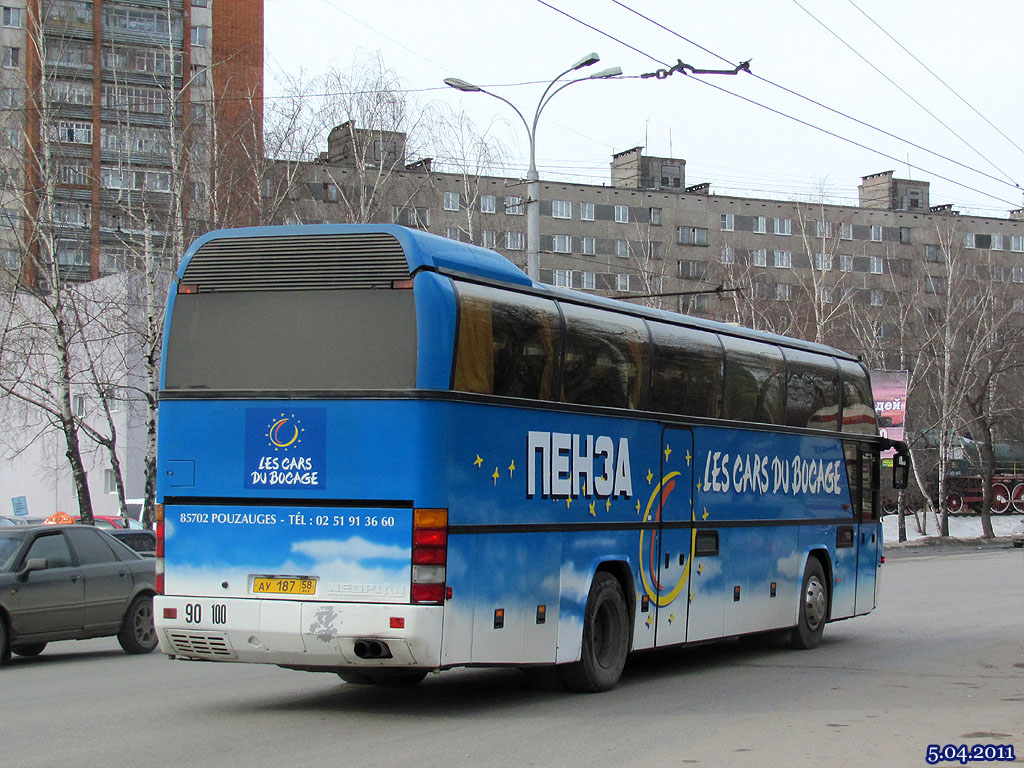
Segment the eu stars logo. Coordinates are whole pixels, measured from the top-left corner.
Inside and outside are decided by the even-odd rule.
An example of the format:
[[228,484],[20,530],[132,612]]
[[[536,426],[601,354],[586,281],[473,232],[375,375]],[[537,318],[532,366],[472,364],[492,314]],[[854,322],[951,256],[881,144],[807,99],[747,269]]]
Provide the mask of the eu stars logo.
[[302,442],[302,435],[305,431],[302,426],[302,422],[293,414],[287,415],[283,413],[276,418],[272,420],[264,436],[268,439],[268,447],[272,447],[275,452],[282,450],[286,451],[298,447]]

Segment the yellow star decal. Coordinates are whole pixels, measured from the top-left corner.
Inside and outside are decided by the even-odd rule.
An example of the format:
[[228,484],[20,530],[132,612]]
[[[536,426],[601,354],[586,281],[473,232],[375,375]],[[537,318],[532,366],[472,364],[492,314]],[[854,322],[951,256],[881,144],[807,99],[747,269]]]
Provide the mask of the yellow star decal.
[[692,456],[688,449],[686,456],[687,466],[690,466],[692,458]]
[[567,509],[570,508],[572,501],[573,500],[571,496],[567,496],[565,500]]
[[691,602],[693,601],[693,597],[694,597],[692,593],[689,593],[688,597],[688,601]]
[[648,628],[650,628],[652,623],[652,618],[650,614],[648,614],[645,624]]
[[710,514],[706,508],[705,508],[702,516],[704,520],[707,520]]
[[638,498],[636,505],[636,510],[638,515],[640,514],[641,506],[640,500]]
[[703,568],[703,563],[700,563],[697,570],[699,574],[702,574]]
[[611,501],[609,497],[606,501],[606,511],[610,511],[611,503]]
[[596,514],[595,507],[596,503],[595,501],[591,501],[589,505],[589,512],[591,516],[595,516],[596,518]]
[[514,459],[510,464],[508,468],[511,477],[513,472],[515,471],[515,466]]
[[653,476],[653,472],[649,469],[647,474],[646,477],[648,483],[650,484],[652,480]]
[[664,451],[666,464],[668,462],[669,458],[670,455],[672,451],[671,447],[666,444],[666,447]]
[[500,476],[499,470],[496,466],[492,475],[492,476],[494,480],[494,484],[496,487],[496,483]]
[[476,455],[476,460],[472,463],[476,466],[479,467],[483,464],[483,459],[478,455]]
[[702,482],[700,481],[698,481],[696,486],[698,490],[698,491],[702,490]]
[[671,625],[674,621],[675,617],[674,612],[669,614],[668,623]]

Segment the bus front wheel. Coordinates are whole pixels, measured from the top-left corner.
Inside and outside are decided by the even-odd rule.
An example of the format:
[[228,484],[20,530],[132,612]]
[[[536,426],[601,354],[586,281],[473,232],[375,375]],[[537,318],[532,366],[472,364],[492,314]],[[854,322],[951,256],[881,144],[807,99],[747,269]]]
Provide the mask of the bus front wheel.
[[584,615],[581,657],[580,661],[564,666],[561,671],[564,682],[570,689],[581,692],[598,692],[610,689],[617,683],[621,675],[629,648],[629,616],[623,591],[617,579],[607,572],[598,572],[591,585]]
[[813,649],[819,645],[827,619],[829,597],[822,565],[816,557],[810,556],[806,565],[801,588],[797,625],[792,630],[791,643],[795,649]]

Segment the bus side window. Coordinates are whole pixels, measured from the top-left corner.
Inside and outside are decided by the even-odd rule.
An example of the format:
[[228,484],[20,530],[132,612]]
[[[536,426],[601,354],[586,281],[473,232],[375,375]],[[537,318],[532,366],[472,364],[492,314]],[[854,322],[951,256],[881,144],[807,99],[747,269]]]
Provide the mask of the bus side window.
[[784,424],[783,394],[784,390],[785,363],[780,350],[773,345],[723,335],[722,340],[725,347],[725,376],[723,417],[731,420],[775,424]]
[[838,360],[842,375],[842,401],[842,431],[859,434],[877,435],[877,426],[872,394],[867,373],[860,364],[852,361]]
[[861,456],[859,448],[856,444],[848,443],[844,445],[845,463],[849,485],[853,518],[860,520],[862,501],[862,483]]
[[835,430],[839,429],[839,372],[832,358],[806,351],[783,348],[786,361],[786,425],[791,426]]
[[861,512],[863,521],[873,521],[879,519],[879,458],[877,453],[861,451],[862,484],[862,497]]
[[635,409],[640,407],[649,351],[648,334],[646,324],[638,318],[561,302],[566,324],[562,388],[562,401],[570,403]]
[[719,417],[723,374],[723,352],[721,343],[715,333],[654,322],[650,322],[654,344],[654,356],[650,410],[694,416],[715,418]]
[[554,302],[539,298],[465,283],[455,282],[459,303],[458,339],[453,389],[460,391],[544,400],[555,400],[555,386],[561,342],[561,320]]

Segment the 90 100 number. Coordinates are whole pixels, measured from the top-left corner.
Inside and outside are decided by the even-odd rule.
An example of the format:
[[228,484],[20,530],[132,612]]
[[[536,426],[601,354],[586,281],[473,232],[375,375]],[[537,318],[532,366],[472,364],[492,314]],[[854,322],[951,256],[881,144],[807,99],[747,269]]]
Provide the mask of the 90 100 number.
[[[198,624],[202,622],[203,610],[202,604],[198,603],[188,603],[185,605],[184,616],[185,622],[191,624]],[[212,624],[217,625],[226,624],[227,620],[226,608],[226,604],[212,604],[210,607],[210,620]]]

